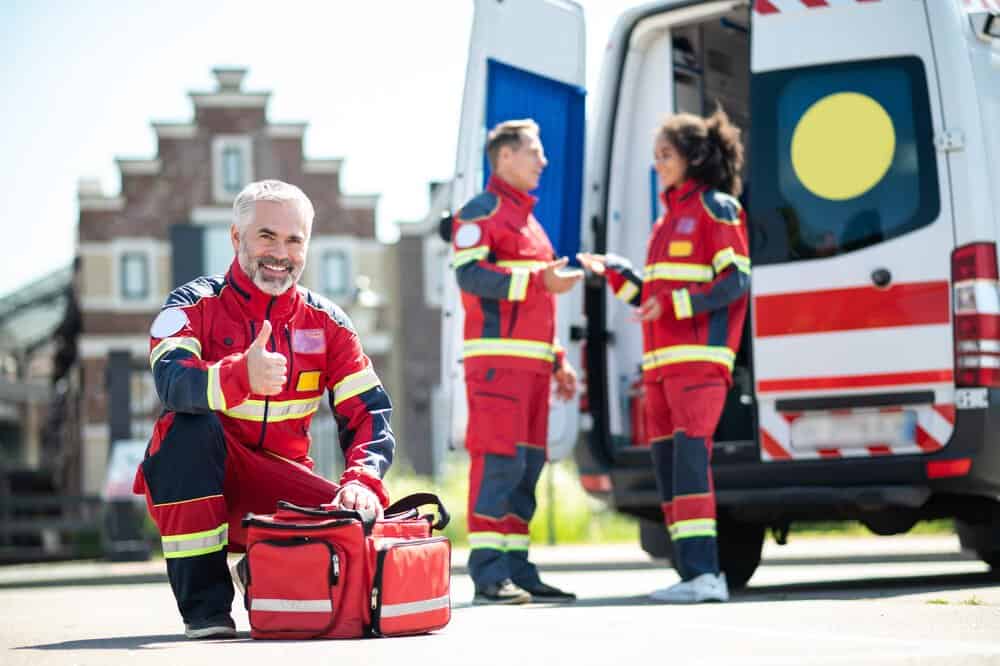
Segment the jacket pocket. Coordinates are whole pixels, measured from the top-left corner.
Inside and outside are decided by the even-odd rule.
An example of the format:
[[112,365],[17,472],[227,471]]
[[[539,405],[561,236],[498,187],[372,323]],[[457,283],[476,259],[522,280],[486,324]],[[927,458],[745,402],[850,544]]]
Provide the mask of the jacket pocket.
[[489,454],[508,456],[515,455],[517,442],[523,439],[522,424],[522,410],[520,402],[517,398],[503,393],[489,391],[473,385],[469,393],[469,412],[466,445],[470,453]]

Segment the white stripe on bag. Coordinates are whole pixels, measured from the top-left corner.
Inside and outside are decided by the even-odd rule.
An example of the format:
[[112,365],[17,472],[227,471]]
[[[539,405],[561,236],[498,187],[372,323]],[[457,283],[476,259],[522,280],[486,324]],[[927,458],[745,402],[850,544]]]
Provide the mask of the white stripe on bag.
[[381,611],[381,618],[387,618],[408,615],[447,608],[450,603],[450,595],[445,595],[440,597],[419,601],[397,604],[387,605],[383,605]]
[[328,612],[332,611],[332,602],[328,599],[297,600],[293,599],[267,598],[254,598],[251,602],[251,610],[275,612]]

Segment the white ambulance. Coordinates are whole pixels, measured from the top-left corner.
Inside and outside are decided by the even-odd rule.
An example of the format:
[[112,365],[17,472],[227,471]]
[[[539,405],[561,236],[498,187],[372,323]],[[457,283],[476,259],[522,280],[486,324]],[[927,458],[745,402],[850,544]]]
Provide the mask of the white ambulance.
[[[751,311],[734,373],[735,383],[716,434],[713,465],[718,496],[720,555],[731,585],[743,586],[755,571],[767,527],[781,540],[794,520],[858,519],[879,535],[906,532],[918,519],[956,517],[964,545],[1000,568],[1000,293],[996,247],[1000,229],[1000,0],[768,0],[660,1],[629,10],[620,17],[608,41],[599,87],[591,100],[584,163],[584,16],[580,6],[563,0],[477,0],[461,123],[453,205],[457,209],[484,185],[484,131],[502,119],[532,116],[539,122],[551,165],[542,180],[538,216],[562,256],[581,249],[623,255],[641,267],[652,222],[660,215],[650,139],[657,122],[668,111],[711,112],[718,101],[742,130],[747,152],[745,195],[752,264]],[[596,280],[560,302],[560,331],[578,368],[585,358],[587,389],[582,416],[564,405],[552,408],[550,445],[555,457],[567,454],[581,433],[576,453],[585,487],[641,520],[642,546],[655,555],[669,554],[647,447],[631,416],[642,405],[637,383],[642,338],[626,307]],[[461,309],[451,280],[443,335],[454,441],[463,435],[464,407],[459,350]]]

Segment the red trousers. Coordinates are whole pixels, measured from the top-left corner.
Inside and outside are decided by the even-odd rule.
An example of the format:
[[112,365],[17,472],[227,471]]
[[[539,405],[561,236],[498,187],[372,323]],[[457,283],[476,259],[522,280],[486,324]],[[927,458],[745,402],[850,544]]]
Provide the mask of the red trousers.
[[659,381],[646,383],[646,424],[652,444],[651,450],[665,523],[672,539],[675,569],[686,581],[703,573],[719,573],[716,537],[716,506],[710,465],[713,435],[721,415],[728,389],[728,381],[722,373],[711,369],[697,374],[669,376]]
[[243,552],[246,540],[241,520],[248,513],[274,513],[279,498],[309,507],[331,502],[339,487],[314,473],[308,467],[241,443],[224,431],[215,414],[186,414],[169,412],[157,421],[145,459],[136,474],[134,492],[146,494],[149,511],[160,532],[170,582],[182,616],[187,623],[229,615],[234,588],[226,565],[226,550]]
[[528,561],[529,525],[536,508],[535,487],[545,462],[551,376],[528,371],[499,369],[467,372],[466,381],[469,410],[466,443],[470,456],[470,483],[468,503],[468,525],[470,548],[469,570],[478,588],[510,577],[517,584],[532,585],[538,582],[537,569]]

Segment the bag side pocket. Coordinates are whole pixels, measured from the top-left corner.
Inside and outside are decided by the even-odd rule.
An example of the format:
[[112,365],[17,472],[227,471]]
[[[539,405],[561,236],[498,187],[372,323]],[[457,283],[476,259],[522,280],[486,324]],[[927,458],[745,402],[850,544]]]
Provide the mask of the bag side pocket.
[[376,636],[393,636],[426,633],[442,628],[449,623],[451,616],[450,593],[450,569],[451,543],[446,537],[433,537],[424,539],[395,541],[384,543],[377,552],[371,599],[371,624],[370,633]]

